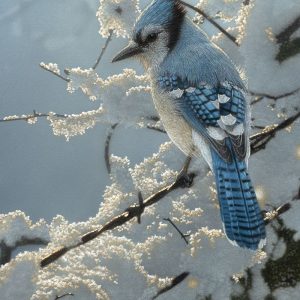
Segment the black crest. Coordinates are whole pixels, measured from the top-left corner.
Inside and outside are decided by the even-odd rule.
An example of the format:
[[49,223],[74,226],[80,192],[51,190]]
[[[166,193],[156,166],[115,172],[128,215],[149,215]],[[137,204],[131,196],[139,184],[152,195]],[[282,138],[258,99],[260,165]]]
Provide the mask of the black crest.
[[168,25],[167,24],[167,29],[169,33],[169,38],[168,47],[171,51],[172,50],[176,44],[180,36],[182,24],[186,13],[185,7],[183,6],[179,0],[174,0],[174,5],[172,9],[171,19]]

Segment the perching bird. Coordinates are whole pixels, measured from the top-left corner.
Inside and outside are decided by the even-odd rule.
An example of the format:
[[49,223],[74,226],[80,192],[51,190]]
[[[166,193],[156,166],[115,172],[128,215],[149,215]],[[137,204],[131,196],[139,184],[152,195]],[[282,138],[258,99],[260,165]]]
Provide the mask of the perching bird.
[[184,7],[179,0],[155,0],[144,10],[135,23],[131,41],[125,48],[114,57],[113,62],[132,57],[139,59],[150,77],[152,96],[163,125],[172,141],[187,155],[194,154],[198,156],[202,154],[209,165],[215,176],[222,219],[227,237],[233,244],[254,250],[263,246],[265,242],[265,227],[254,189],[247,171],[247,163],[249,156],[249,127],[250,117],[249,108],[245,99],[245,86],[237,70],[226,54],[208,39],[205,33],[188,18]]

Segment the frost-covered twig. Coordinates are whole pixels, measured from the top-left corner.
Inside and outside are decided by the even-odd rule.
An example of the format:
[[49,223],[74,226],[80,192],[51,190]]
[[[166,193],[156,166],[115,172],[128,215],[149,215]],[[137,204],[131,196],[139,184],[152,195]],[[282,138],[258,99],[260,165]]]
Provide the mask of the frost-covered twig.
[[295,94],[300,91],[300,88],[298,88],[294,90],[293,91],[282,94],[276,96],[265,93],[261,93],[250,91],[248,92],[252,95],[258,98],[254,100],[251,102],[251,106],[252,105],[260,101],[264,98],[268,98],[273,100],[275,101],[279,99],[287,97]]
[[63,76],[57,71],[53,68],[48,66],[50,65],[48,63],[48,65],[42,62],[41,64],[40,62],[40,67],[45,70],[53,74],[63,80],[67,82],[70,82],[70,79],[68,78],[66,78]]
[[163,220],[168,221],[176,230],[184,240],[186,244],[188,244],[188,240],[185,238],[189,236],[188,234],[183,234],[181,231],[174,223],[170,218],[163,218]]
[[278,124],[275,124],[271,126],[267,126],[260,132],[251,136],[250,138],[251,146],[251,154],[253,154],[265,148],[267,144],[271,139],[275,137],[276,133],[281,130],[284,129],[294,123],[300,116],[300,112],[298,112],[298,113],[290,117],[282,122]]
[[[33,114],[23,115],[19,116],[15,115],[11,116],[7,116],[1,119],[0,118],[0,122],[18,121],[27,121],[38,118],[49,117],[50,115],[50,113],[39,113],[34,110],[33,109]],[[52,117],[53,116],[61,118],[65,118],[68,116],[65,114],[60,114],[52,113]],[[31,122],[34,123],[36,122]]]
[[264,214],[264,220],[265,224],[267,224],[269,223],[280,215],[284,213],[290,209],[291,208],[291,204],[290,203],[286,203],[273,210],[268,212],[263,212]]
[[184,1],[180,0],[180,4],[181,3],[185,6],[190,8],[195,11],[201,15],[209,22],[225,35],[227,37],[236,45],[239,46],[239,45],[236,40],[236,38],[229,33],[220,25],[211,17],[206,13],[202,10]]
[[171,284],[160,290],[158,292],[152,299],[153,300],[155,299],[162,294],[167,292],[182,282],[189,274],[189,272],[184,272],[174,278],[172,280]]
[[110,146],[110,142],[114,131],[118,124],[119,123],[114,123],[116,124],[113,124],[108,132],[105,143],[104,155],[106,167],[108,174],[112,173],[111,172],[110,155],[110,150],[109,152]]
[[159,201],[172,191],[179,188],[191,187],[193,179],[196,175],[193,173],[186,173],[191,160],[189,157],[186,161],[182,170],[179,174],[174,182],[166,187],[160,190],[143,201],[141,206],[141,195],[139,198],[139,205],[132,205],[126,209],[123,213],[115,217],[101,228],[90,232],[82,236],[80,242],[74,245],[68,247],[64,247],[52,253],[43,259],[40,263],[41,267],[45,267],[58,259],[62,256],[69,251],[82,245],[96,238],[100,235],[107,231],[113,230],[115,228],[123,225],[127,222],[136,217],[140,220],[140,217],[146,207],[153,205]]
[[40,238],[34,238],[22,237],[20,240],[16,241],[15,245],[12,247],[13,246],[9,246],[3,241],[0,242],[0,266],[5,264],[9,262],[11,259],[12,252],[19,247],[30,245],[47,245],[48,243],[49,242],[45,240]]
[[105,52],[108,46],[108,45],[112,38],[113,31],[111,28],[109,31],[109,34],[106,40],[105,44],[102,48],[100,54],[92,68],[93,69],[95,70],[97,67]]

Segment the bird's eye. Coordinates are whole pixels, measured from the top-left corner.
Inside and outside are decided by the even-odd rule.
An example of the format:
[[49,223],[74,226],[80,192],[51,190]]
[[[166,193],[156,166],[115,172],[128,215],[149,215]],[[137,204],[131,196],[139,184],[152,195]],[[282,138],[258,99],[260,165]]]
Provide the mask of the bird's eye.
[[149,42],[153,42],[157,39],[158,33],[151,33],[147,36],[146,41],[146,42],[151,43]]

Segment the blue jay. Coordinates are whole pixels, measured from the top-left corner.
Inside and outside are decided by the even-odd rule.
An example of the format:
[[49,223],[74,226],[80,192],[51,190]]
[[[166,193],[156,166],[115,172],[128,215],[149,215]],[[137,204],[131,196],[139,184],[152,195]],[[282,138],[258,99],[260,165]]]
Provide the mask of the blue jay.
[[221,215],[226,235],[234,245],[254,250],[263,246],[265,242],[265,229],[263,219],[247,169],[247,164],[249,156],[249,127],[250,117],[249,108],[245,98],[245,87],[236,68],[225,53],[208,39],[205,33],[188,18],[184,7],[179,0],[154,0],[142,13],[135,23],[131,40],[128,45],[114,57],[113,62],[132,57],[137,58],[143,65],[150,78],[153,100],[162,122],[171,140],[187,155],[203,156],[213,172],[215,176]]

